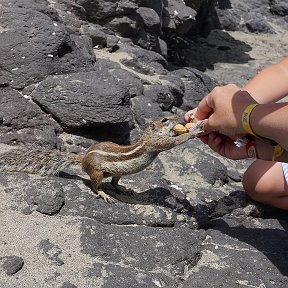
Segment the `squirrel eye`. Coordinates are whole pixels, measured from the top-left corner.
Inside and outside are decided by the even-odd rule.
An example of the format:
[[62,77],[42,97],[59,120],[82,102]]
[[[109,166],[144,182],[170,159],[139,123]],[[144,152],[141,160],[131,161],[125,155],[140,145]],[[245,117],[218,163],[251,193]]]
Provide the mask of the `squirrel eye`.
[[165,117],[160,121],[163,123],[167,122],[169,119]]

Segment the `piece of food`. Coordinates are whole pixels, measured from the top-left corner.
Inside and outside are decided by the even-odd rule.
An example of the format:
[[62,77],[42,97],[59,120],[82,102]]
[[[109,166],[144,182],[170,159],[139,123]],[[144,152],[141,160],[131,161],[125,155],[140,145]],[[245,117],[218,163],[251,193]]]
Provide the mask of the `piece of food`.
[[180,124],[176,124],[172,129],[177,135],[180,135],[188,132],[189,131],[184,125]]
[[194,113],[190,113],[189,116],[189,123],[197,123],[199,120],[196,118]]
[[193,123],[189,122],[191,123],[187,123],[186,122],[185,127],[188,131],[194,126],[195,126],[196,123]]

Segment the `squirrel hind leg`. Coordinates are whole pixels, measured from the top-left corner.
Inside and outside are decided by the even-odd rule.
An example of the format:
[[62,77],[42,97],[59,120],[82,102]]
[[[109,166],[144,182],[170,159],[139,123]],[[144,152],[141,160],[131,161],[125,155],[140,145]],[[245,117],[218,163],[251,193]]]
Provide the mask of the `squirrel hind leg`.
[[100,170],[95,170],[90,176],[89,174],[92,184],[92,186],[97,198],[103,198],[106,203],[110,203],[111,204],[116,202],[111,196],[107,195],[104,191],[100,190],[99,189],[101,183],[104,177],[104,173]]

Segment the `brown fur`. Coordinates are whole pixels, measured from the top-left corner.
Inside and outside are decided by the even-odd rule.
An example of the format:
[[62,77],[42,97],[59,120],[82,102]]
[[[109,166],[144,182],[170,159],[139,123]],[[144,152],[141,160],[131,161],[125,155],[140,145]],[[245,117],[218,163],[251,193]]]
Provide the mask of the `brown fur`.
[[117,183],[122,175],[135,173],[140,171],[147,167],[156,157],[161,152],[172,148],[196,136],[188,133],[175,137],[171,137],[172,129],[179,121],[177,115],[163,118],[151,123],[144,132],[143,136],[134,144],[130,145],[120,145],[110,142],[103,142],[92,145],[88,150],[85,155],[75,155],[54,151],[24,148],[10,151],[0,156],[0,171],[23,172],[45,175],[54,175],[69,165],[82,163],[83,170],[90,176],[95,193],[103,198],[108,202],[113,202],[113,199],[102,191],[98,190],[103,178],[110,176],[112,177],[111,184],[123,192],[126,189]]

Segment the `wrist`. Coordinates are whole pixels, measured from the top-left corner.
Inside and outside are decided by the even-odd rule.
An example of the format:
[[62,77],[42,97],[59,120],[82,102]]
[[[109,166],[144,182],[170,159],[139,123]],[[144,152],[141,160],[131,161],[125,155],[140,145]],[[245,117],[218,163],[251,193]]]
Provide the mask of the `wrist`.
[[251,117],[252,111],[259,105],[256,103],[254,103],[247,106],[246,107],[242,113],[241,119],[242,127],[245,133],[253,136],[258,137],[254,131],[253,130],[251,126]]
[[268,104],[260,104],[255,107],[250,115],[250,125],[253,132],[260,138],[269,139],[273,141],[275,145],[278,143],[284,145],[286,147],[285,143],[282,142],[286,138],[282,136],[287,134],[287,130],[286,126],[287,120],[287,107],[288,109],[287,103],[272,103]]
[[[262,119],[260,117],[260,121],[255,114],[257,115],[258,111],[262,109],[264,105],[265,104],[258,104],[254,103],[249,105],[243,110],[242,117],[241,119],[243,128],[246,133],[255,137],[266,141],[270,141],[270,145],[271,143],[275,147],[278,143],[274,141],[275,138],[268,136],[271,134],[263,134],[261,129],[259,129],[259,123]],[[261,116],[265,118],[265,115]],[[257,127],[255,130],[255,126]]]

